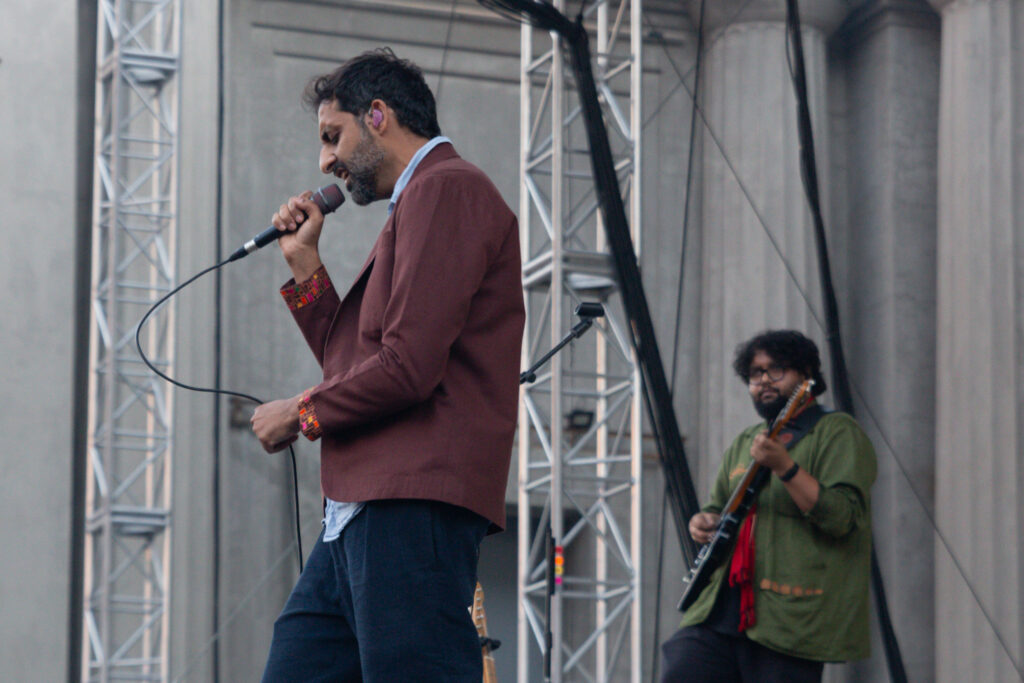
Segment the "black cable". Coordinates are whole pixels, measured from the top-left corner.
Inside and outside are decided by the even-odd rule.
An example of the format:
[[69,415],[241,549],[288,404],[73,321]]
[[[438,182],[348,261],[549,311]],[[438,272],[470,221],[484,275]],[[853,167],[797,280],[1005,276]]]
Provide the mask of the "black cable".
[[[832,280],[820,200],[804,63],[799,12],[796,0],[787,0],[786,31],[786,55],[797,103],[801,179],[803,184],[813,221],[819,268],[819,278],[822,284],[826,323],[826,334],[832,367],[832,375],[837,407],[853,416],[853,401],[842,343],[838,305]],[[896,683],[906,683],[907,679],[898,642],[892,622],[874,543],[872,539],[870,563],[871,585],[874,589],[876,608],[890,679]]]
[[[696,548],[691,538],[685,533],[686,522],[699,508],[668,386],[634,250],[609,144],[607,131],[604,125],[590,60],[587,33],[581,24],[569,22],[559,15],[561,21],[551,18],[557,29],[568,44],[591,154],[591,164],[602,212],[605,218],[605,228],[630,326],[632,341],[644,379],[643,391],[651,429],[658,444],[661,461],[672,491],[672,510],[676,523],[680,548],[687,558],[696,557]],[[548,8],[543,3],[531,6]]]
[[[155,374],[172,385],[191,391],[219,395],[235,396],[259,404],[265,403],[261,399],[245,393],[223,389],[199,387],[182,382],[167,375],[153,365],[142,349],[140,335],[143,327],[150,316],[155,312],[171,297],[190,284],[204,275],[229,263],[231,258],[220,262],[203,270],[177,286],[157,301],[145,314],[137,325],[135,337],[137,349],[141,358],[148,368]],[[288,446],[292,463],[297,549],[299,572],[302,573],[304,567],[302,547],[296,457],[293,445]]]
[[656,584],[659,588],[655,599],[654,630],[652,638],[652,658],[651,679],[652,683],[657,683],[658,679],[660,636],[660,614],[661,600],[656,598],[660,595],[660,587],[663,578],[666,522],[667,516],[668,492],[667,487],[662,489],[662,500],[661,511],[659,520],[658,549],[656,569]]
[[93,182],[94,178],[96,121],[95,112],[97,69],[96,63],[98,3],[90,0],[77,0],[77,14],[75,88],[75,172],[74,253],[73,328],[75,341],[72,345],[71,451],[69,492],[70,513],[66,642],[66,672],[68,681],[80,681],[82,677],[85,613],[85,554],[88,518],[87,502],[89,414],[90,336]]

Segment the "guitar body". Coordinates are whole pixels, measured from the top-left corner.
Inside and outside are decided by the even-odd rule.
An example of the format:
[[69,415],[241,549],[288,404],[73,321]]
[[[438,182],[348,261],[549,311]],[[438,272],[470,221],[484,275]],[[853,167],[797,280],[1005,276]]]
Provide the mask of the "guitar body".
[[749,468],[743,479],[749,482],[743,490],[741,498],[733,511],[723,515],[711,541],[702,547],[688,575],[684,580],[686,587],[678,605],[680,612],[688,609],[708,584],[712,573],[720,566],[729,553],[735,541],[736,536],[744,520],[752,507],[757,495],[769,479],[770,472],[754,464],[750,469],[757,468],[752,474]]
[[[684,592],[678,604],[678,609],[683,612],[690,607],[708,584],[713,573],[729,555],[743,521],[753,506],[759,493],[768,482],[771,472],[754,461],[746,471],[723,509],[719,524],[711,541],[702,547],[688,574],[684,579]],[[810,393],[815,381],[808,379],[796,388],[777,418],[771,425],[769,434],[773,438],[814,399]]]

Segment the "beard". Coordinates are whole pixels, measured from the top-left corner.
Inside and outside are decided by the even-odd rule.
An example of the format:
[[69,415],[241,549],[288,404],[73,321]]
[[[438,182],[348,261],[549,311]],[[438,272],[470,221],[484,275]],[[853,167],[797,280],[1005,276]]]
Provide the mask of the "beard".
[[380,198],[377,192],[377,177],[384,158],[384,151],[375,144],[364,125],[361,135],[360,142],[348,161],[342,164],[343,170],[349,175],[345,185],[352,199],[357,205],[364,206]]
[[779,394],[776,398],[762,402],[759,398],[753,398],[753,404],[756,411],[760,416],[770,424],[778,415],[785,406],[788,400],[786,396]]

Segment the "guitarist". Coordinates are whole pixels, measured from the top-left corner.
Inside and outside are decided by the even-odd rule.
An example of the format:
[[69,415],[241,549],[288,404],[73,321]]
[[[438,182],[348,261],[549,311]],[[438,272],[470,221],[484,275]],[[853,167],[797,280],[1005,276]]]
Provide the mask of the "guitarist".
[[690,519],[689,532],[697,543],[708,543],[715,534],[725,503],[753,460],[772,474],[738,532],[732,551],[685,613],[681,627],[663,646],[664,664],[663,683],[690,682],[802,683],[821,680],[824,663],[866,658],[869,654],[870,488],[876,476],[876,457],[869,439],[850,415],[825,410],[813,400],[772,439],[767,429],[797,387],[812,378],[814,397],[825,391],[819,352],[813,341],[797,331],[782,330],[763,333],[738,346],[732,367],[748,389],[756,412],[766,421],[742,430],[725,453],[707,505]]

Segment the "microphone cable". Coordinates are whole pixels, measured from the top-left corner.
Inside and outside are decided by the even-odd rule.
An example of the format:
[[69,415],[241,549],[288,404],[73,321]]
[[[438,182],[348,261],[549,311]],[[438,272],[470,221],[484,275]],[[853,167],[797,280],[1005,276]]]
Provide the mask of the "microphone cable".
[[[144,353],[141,344],[141,331],[149,318],[155,312],[170,298],[201,277],[237,259],[233,256],[203,270],[177,286],[162,297],[145,313],[136,327],[135,338],[137,350],[145,365],[155,374],[172,385],[195,392],[238,397],[261,405],[266,402],[249,394],[230,390],[200,387],[184,383],[169,376],[157,368]],[[301,574],[304,568],[303,559],[296,455],[293,447],[290,443],[288,448],[291,459],[296,541],[299,572]]]

